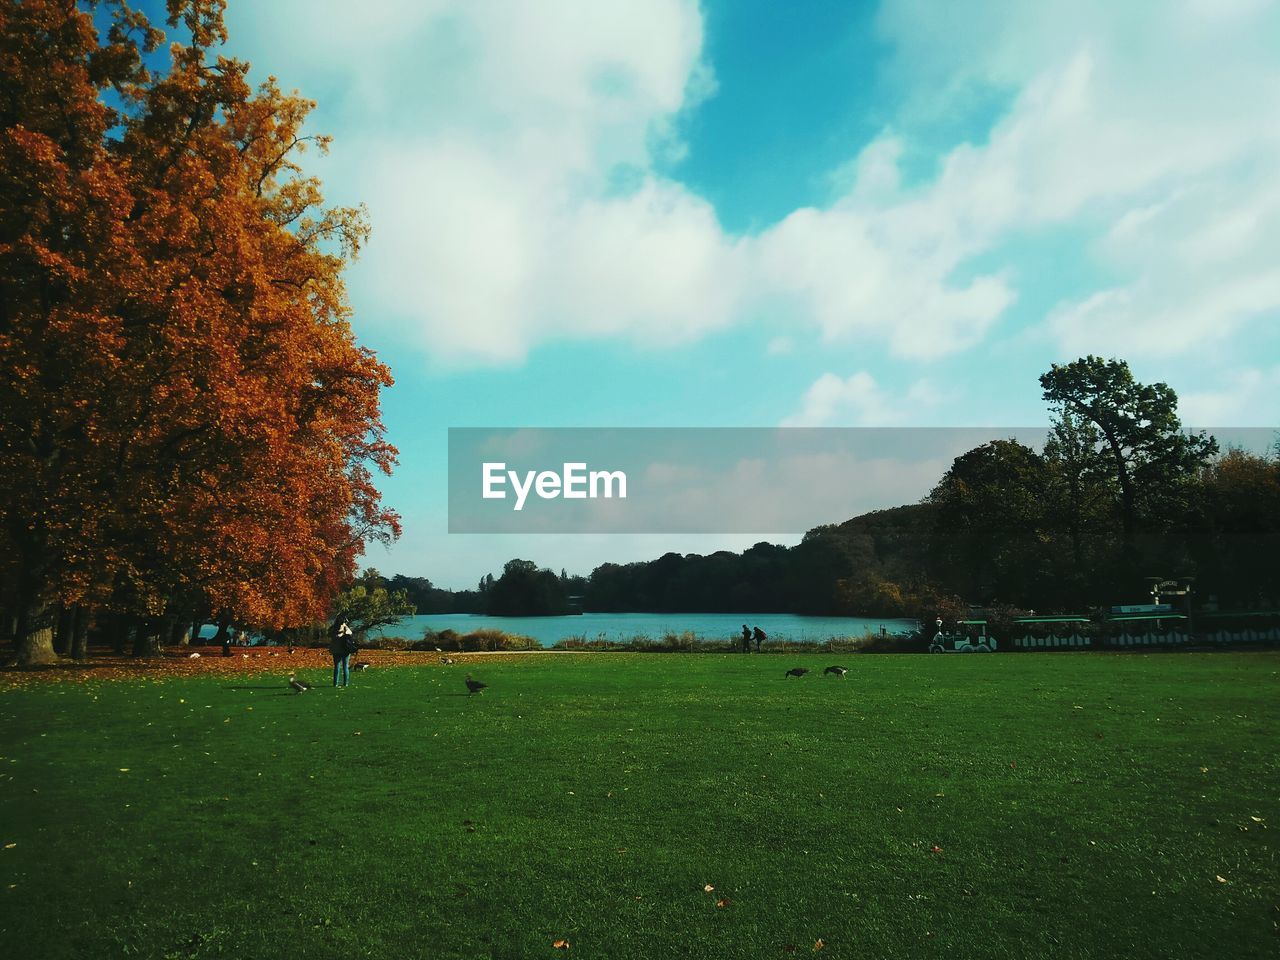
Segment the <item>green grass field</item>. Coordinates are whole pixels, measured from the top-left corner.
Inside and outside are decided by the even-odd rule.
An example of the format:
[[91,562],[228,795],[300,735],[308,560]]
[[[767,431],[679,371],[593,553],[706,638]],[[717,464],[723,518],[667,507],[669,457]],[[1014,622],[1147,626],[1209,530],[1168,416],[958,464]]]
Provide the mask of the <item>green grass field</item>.
[[[762,958],[815,955],[847,958],[1276,957],[1280,888],[1280,655],[1266,654],[1163,655],[851,656],[847,680],[819,676],[830,657],[543,655],[368,671],[344,691],[286,692],[284,674],[36,684],[0,690],[0,955],[13,958],[96,957]],[[492,685],[479,697],[463,696],[464,669]],[[815,672],[784,681],[784,668],[801,663]]]

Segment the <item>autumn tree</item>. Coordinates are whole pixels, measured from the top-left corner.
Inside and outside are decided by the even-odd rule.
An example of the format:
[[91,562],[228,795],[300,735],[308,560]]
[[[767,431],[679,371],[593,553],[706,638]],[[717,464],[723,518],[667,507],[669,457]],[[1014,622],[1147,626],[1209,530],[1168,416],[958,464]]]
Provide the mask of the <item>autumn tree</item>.
[[[123,3],[1,2],[0,82],[6,93],[0,172],[4,233],[0,254],[0,356],[15,373],[11,401],[0,410],[0,494],[9,601],[19,610],[19,662],[50,658],[49,621],[55,603],[129,616],[138,624],[136,650],[145,653],[200,612],[274,629],[320,617],[352,573],[365,540],[397,536],[399,518],[381,506],[372,471],[390,471],[396,451],[384,440],[378,400],[390,374],[352,335],[342,273],[368,233],[360,210],[325,207],[319,183],[299,168],[298,153],[327,143],[302,131],[313,104],[268,82],[253,90],[246,81],[248,65],[213,52],[226,38],[220,0],[168,0],[168,22],[187,42],[171,46],[169,70],[153,77],[142,62],[161,40],[157,30]],[[93,15],[109,14],[110,27],[99,37]]]

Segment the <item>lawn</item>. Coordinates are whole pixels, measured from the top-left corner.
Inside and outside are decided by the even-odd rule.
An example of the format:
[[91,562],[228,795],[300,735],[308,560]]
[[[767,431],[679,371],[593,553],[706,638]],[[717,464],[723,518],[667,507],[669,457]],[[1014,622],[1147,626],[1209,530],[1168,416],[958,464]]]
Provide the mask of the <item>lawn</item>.
[[[345,690],[287,691],[285,672],[0,684],[0,956],[17,957],[742,958],[817,956],[850,958],[1275,957],[1280,877],[1280,654],[846,656],[847,679],[821,676],[829,656],[541,654],[369,670]],[[491,684],[482,696],[465,696],[464,670]],[[804,664],[812,674],[784,680],[784,668]]]

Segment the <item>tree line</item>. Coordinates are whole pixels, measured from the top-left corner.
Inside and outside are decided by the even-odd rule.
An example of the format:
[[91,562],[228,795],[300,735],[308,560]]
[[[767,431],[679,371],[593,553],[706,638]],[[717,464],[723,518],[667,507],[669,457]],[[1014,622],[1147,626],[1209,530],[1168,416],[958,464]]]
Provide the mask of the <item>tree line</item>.
[[248,64],[217,52],[227,38],[221,0],[169,0],[167,26],[178,35],[161,70],[163,32],[125,2],[0,1],[0,363],[5,371],[0,417],[0,622],[14,638],[19,663],[43,663],[61,652],[83,657],[91,625],[144,654],[213,618],[275,630],[326,616],[366,541],[397,537],[399,518],[380,503],[372,474],[390,470],[397,452],[384,439],[378,395],[392,381],[387,368],[354,340],[342,274],[368,236],[363,211],[325,205],[320,183],[300,170],[299,155],[329,142],[303,130],[314,104],[267,81],[254,89],[247,81]]
[[920,617],[961,616],[970,604],[1073,614],[1146,599],[1149,577],[1195,577],[1195,594],[1227,606],[1280,605],[1280,451],[1220,450],[1216,438],[1184,429],[1177,414],[1177,394],[1165,383],[1138,383],[1125,361],[1088,356],[1050,369],[1039,379],[1043,397],[1050,405],[1052,426],[1040,451],[1012,439],[996,439],[961,454],[922,502],[871,513],[808,531],[796,547],[761,542],[740,553],[722,551],[706,555],[670,553],[649,562],[600,565],[587,578],[555,573],[526,560],[510,561],[498,579],[488,576],[474,592],[433,591],[422,611],[531,615],[570,612],[759,612]]

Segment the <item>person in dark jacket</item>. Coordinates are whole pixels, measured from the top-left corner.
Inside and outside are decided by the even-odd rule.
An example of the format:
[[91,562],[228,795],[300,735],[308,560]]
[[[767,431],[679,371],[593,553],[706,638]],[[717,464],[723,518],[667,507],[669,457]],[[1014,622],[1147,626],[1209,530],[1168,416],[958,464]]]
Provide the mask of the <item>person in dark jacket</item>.
[[746,653],[750,653],[751,632],[749,626],[743,623],[742,631],[741,652]]
[[349,685],[350,659],[358,645],[355,640],[353,632],[345,615],[339,615],[330,631],[330,651],[333,658],[333,687],[344,687]]
[[755,652],[760,654],[762,642],[767,638],[766,633],[758,626],[754,628],[753,634],[755,645]]

